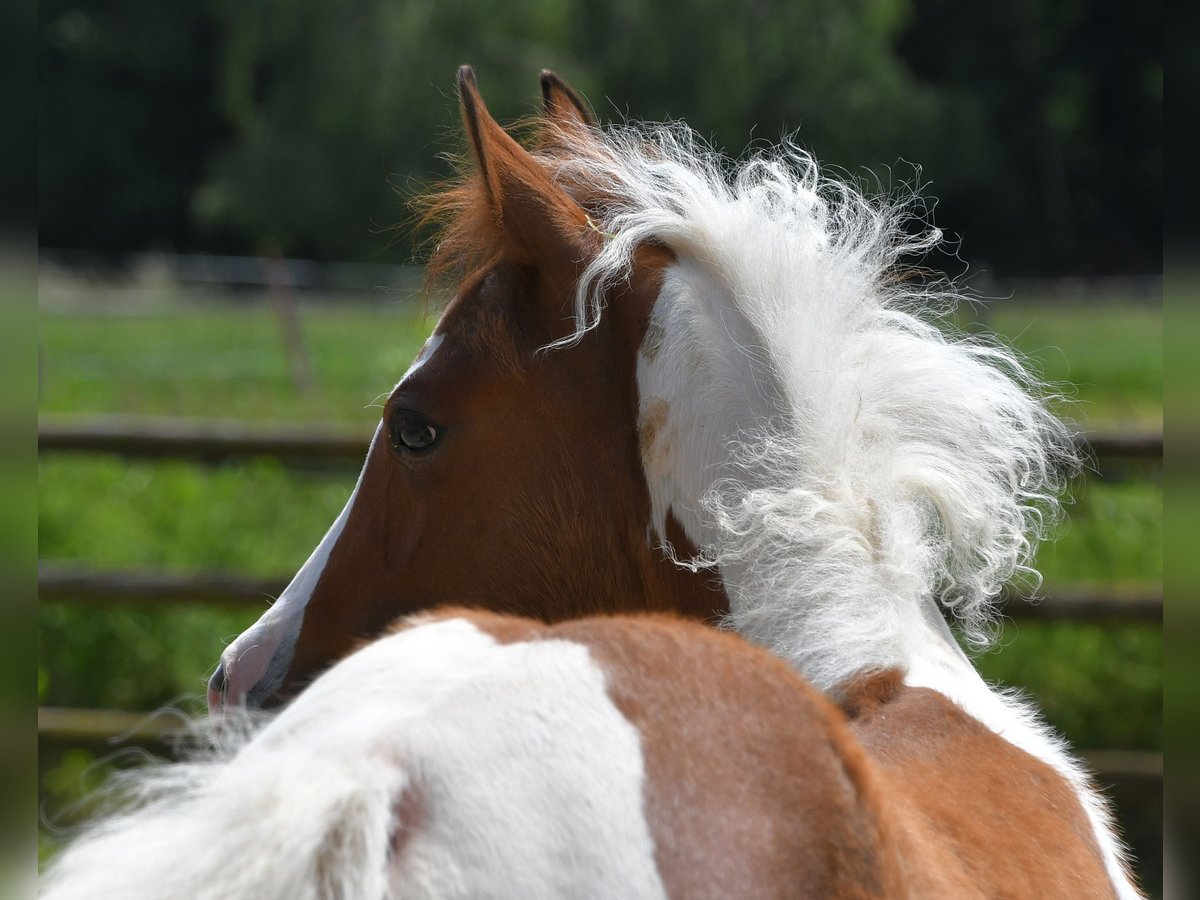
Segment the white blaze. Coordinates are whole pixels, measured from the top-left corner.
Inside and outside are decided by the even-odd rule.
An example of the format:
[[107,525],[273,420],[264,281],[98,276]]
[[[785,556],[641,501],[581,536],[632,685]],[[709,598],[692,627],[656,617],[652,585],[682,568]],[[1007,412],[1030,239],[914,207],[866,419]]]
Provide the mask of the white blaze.
[[[221,658],[228,686],[226,702],[240,705],[249,694],[256,698],[265,698],[274,692],[282,682],[290,665],[306,607],[355,504],[366,467],[365,463],[351,496],[325,535],[281,594],[261,618],[226,648]],[[368,460],[383,428],[382,423],[377,428],[367,455]]]
[[[253,701],[260,701],[270,696],[281,684],[290,666],[307,605],[355,504],[366,467],[365,463],[351,496],[325,535],[279,597],[258,621],[226,648],[222,658],[228,689],[226,702],[239,705],[248,697]],[[444,340],[441,334],[432,334],[396,387],[402,384],[431,359]],[[384,427],[382,422],[377,428],[367,455],[368,461]]]
[[435,333],[428,338],[421,350],[395,387],[398,387],[406,381],[426,363],[433,356],[444,340],[444,335]]

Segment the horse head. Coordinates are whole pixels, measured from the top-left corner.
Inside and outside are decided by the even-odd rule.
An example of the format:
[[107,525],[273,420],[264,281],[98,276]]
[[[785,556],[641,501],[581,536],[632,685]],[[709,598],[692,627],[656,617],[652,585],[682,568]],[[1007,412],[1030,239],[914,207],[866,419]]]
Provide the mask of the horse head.
[[268,612],[227,648],[209,686],[210,710],[229,702],[257,706],[304,683],[359,642],[382,632],[397,616],[449,603],[554,621],[592,613],[647,609],[676,610],[704,619],[722,614],[728,601],[707,575],[676,566],[664,545],[669,542],[684,554],[695,550],[670,515],[656,528],[643,468],[638,421],[637,361],[669,252],[650,243],[639,249],[631,276],[613,289],[612,313],[581,335],[574,311],[578,279],[606,241],[585,209],[586,193],[557,175],[562,160],[587,152],[593,121],[588,105],[553,73],[543,72],[542,132],[534,150],[524,148],[491,117],[480,96],[472,70],[461,67],[457,84],[472,164],[458,185],[432,198],[430,214],[445,224],[430,270],[459,284],[424,348],[390,394],[352,497],[318,546]]

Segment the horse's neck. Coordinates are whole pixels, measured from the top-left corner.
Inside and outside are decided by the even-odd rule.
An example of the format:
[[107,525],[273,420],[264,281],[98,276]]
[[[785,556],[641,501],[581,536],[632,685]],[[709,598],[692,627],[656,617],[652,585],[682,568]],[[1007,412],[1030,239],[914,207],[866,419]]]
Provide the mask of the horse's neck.
[[926,584],[895,574],[869,558],[878,548],[871,537],[876,511],[836,478],[825,479],[813,499],[813,523],[833,535],[851,533],[863,556],[861,566],[834,565],[829,583],[822,583],[820,569],[828,562],[818,541],[806,547],[802,535],[793,548],[769,535],[760,544],[740,542],[731,558],[721,558],[724,538],[704,500],[726,480],[747,493],[756,489],[754,466],[730,450],[748,433],[779,424],[783,387],[772,379],[769,362],[751,327],[729,306],[722,286],[695,263],[681,263],[668,272],[639,357],[640,441],[651,503],[653,540],[665,542],[667,516],[674,516],[693,545],[714,550],[730,603],[730,624],[747,637],[768,646],[819,687],[827,690],[863,670],[899,668],[908,685],[930,688],[942,694],[1001,737],[1051,766],[1070,784],[1090,820],[1110,874],[1122,897],[1138,897],[1124,875],[1107,808],[1065,746],[1026,703],[987,684],[956,642]]
[[693,546],[712,546],[718,535],[701,511],[701,498],[718,480],[733,475],[728,443],[778,416],[770,373],[756,368],[746,350],[756,342],[750,326],[731,308],[718,284],[695,263],[683,262],[667,270],[638,359],[637,376],[640,401],[639,436],[651,505],[651,524],[656,541],[665,542],[667,515],[674,516]]
[[1029,708],[988,685],[961,649],[932,599],[923,604],[921,622],[914,624],[906,659],[902,665],[905,683],[910,686],[930,688],[942,694],[1000,736],[1034,756],[1052,765],[1057,757],[1065,758],[1061,742],[1053,738]]
[[[731,604],[732,622],[742,633],[783,655],[820,688],[828,689],[865,669],[902,668],[911,682],[943,692],[985,722],[1000,724],[996,707],[1001,699],[985,683],[959,647],[924,583],[898,578],[881,559],[871,557],[874,508],[849,485],[857,460],[842,458],[802,461],[794,467],[824,472],[820,497],[807,490],[800,505],[817,510],[793,532],[809,531],[818,537],[779,538],[765,517],[750,524],[764,532],[764,540],[722,557],[733,529],[720,527],[705,502],[724,485],[749,497],[761,487],[782,497],[791,485],[770,483],[780,475],[769,462],[739,455],[735,447],[772,428],[829,429],[824,423],[799,422],[762,340],[729,296],[729,287],[700,261],[683,260],[666,271],[638,361],[641,451],[652,508],[652,540],[665,541],[667,516],[675,518],[692,544],[714,554]],[[829,361],[819,359],[821,341],[812,339],[812,379],[828,378]],[[811,576],[814,565],[838,570],[825,581]],[[839,544],[857,544],[861,555],[844,555]]]
[[[878,560],[838,557],[832,546],[849,534],[852,543],[869,544],[873,510],[828,478],[827,496],[806,498],[803,504],[818,510],[800,531],[812,531],[816,539],[793,546],[770,533],[760,546],[740,547],[726,557],[731,529],[718,524],[706,502],[716,490],[751,496],[760,488],[779,491],[771,461],[740,457],[735,448],[758,435],[795,426],[795,412],[787,407],[786,391],[761,339],[729,299],[727,286],[697,261],[682,261],[667,270],[638,360],[640,446],[651,503],[653,541],[666,542],[668,516],[677,521],[690,542],[717,564],[731,604],[730,625],[789,660],[815,685],[826,690],[864,669],[900,668],[922,674],[922,683],[940,690],[970,681],[982,697],[992,695],[956,643],[922,584],[902,583]],[[832,559],[838,568],[837,578],[813,578],[812,571]],[[852,465],[840,458],[831,465]]]

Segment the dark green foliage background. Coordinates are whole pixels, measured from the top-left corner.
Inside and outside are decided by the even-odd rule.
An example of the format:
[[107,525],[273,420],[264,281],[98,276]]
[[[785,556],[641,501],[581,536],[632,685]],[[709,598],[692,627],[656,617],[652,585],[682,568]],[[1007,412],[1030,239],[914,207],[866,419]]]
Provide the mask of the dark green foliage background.
[[538,69],[553,67],[588,95],[604,120],[681,118],[733,154],[799,128],[799,139],[823,161],[889,184],[927,178],[940,202],[937,221],[963,242],[963,257],[999,275],[1147,273],[1161,265],[1161,4],[1053,0],[967,5],[941,0],[767,0],[753,3],[550,0],[407,0],[204,0],[184,4],[139,0],[47,0],[40,5],[39,220],[43,245],[112,254],[151,247],[406,262],[411,247],[388,229],[405,216],[388,183],[407,193],[448,172],[437,153],[456,147],[452,72],[462,61],[475,64],[491,109],[508,120],[533,111]]

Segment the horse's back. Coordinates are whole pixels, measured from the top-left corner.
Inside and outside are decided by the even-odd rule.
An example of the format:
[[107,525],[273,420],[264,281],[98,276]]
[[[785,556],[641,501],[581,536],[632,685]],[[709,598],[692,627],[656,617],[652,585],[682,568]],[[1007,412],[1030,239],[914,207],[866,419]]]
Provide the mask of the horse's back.
[[680,897],[862,897],[898,895],[897,867],[870,767],[844,723],[841,712],[782,661],[737,636],[669,618],[631,617],[557,625],[553,631],[586,644],[608,679],[609,695],[640,734],[646,772],[645,814],[654,838],[658,867],[670,895]]
[[158,800],[102,827],[66,851],[46,882],[52,898],[271,898],[488,897],[974,897],[1101,896],[1112,891],[1082,808],[1064,780],[1049,767],[1008,743],[935,692],[904,686],[897,672],[879,674],[847,687],[840,710],[783,662],[739,637],[676,618],[643,616],[586,619],[553,625],[476,611],[448,610],[405,624],[336,664],[229,757],[163,768]]
[[737,637],[673,617],[636,616],[589,619],[549,626],[480,612],[444,613],[455,628],[466,622],[497,642],[495,663],[474,673],[427,718],[429,736],[409,801],[418,811],[396,840],[396,883],[445,897],[452,871],[463,896],[495,896],[852,897],[895,896],[897,866],[889,854],[869,773],[840,712],[783,662]]
[[402,628],[360,649],[322,676],[230,758],[197,765],[163,799],[68,849],[48,880],[49,897],[315,898],[320,897],[807,897],[892,895],[894,865],[883,849],[873,797],[864,791],[864,767],[838,711],[779,660],[733,636],[677,619],[639,617],[585,620],[554,626],[483,613],[451,611]]

